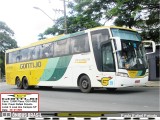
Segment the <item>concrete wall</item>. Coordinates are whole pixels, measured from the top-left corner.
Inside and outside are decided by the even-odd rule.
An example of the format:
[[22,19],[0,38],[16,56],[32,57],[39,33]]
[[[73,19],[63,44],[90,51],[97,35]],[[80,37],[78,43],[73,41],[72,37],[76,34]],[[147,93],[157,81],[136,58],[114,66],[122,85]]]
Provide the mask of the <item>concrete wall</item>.
[[[159,80],[160,82],[160,77],[156,77],[159,76],[160,76],[160,73],[159,72],[160,70],[157,69],[160,69],[160,50],[160,46],[157,46],[156,48],[156,52],[152,54],[147,55],[149,63],[149,80],[152,81],[158,81]],[[151,48],[149,48],[145,50],[148,52],[151,51]],[[155,62],[158,61],[159,61],[159,62]],[[158,73],[159,75],[157,75]]]

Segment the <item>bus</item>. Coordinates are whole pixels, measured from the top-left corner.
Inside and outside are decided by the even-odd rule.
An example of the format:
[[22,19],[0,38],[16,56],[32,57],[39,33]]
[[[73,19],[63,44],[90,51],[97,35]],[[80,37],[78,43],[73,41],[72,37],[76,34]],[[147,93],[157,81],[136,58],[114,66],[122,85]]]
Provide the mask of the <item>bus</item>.
[[70,34],[65,34],[57,36],[47,39],[41,40],[24,47],[8,50],[6,52],[5,66],[6,74],[6,80],[7,84],[16,85],[20,89],[28,89],[35,86],[43,87],[47,86],[54,87],[78,87],[82,92],[86,93],[90,92],[96,88],[104,88],[110,91],[114,91],[118,88],[134,86],[144,86],[148,80],[148,74],[149,76],[147,57],[145,51],[145,46],[144,46],[146,42],[150,43],[153,47],[153,51],[147,54],[155,53],[155,43],[152,41],[142,41],[140,35],[135,30],[114,26],[104,26],[102,27],[98,27]]

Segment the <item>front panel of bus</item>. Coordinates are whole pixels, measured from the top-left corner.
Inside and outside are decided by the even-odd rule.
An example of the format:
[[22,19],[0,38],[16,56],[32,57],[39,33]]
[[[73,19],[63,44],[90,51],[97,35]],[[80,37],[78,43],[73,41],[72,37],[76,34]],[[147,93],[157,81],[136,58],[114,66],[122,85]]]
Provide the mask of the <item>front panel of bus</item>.
[[[141,42],[141,38],[137,32],[131,30],[125,29],[114,28],[111,28],[107,29],[103,29],[95,31],[92,31],[91,34],[93,48],[95,60],[97,67],[97,68],[99,75],[96,75],[100,77],[96,80],[100,81],[103,87],[109,87],[114,88],[131,86],[144,85],[148,80],[148,68],[147,61],[143,44]],[[115,43],[114,37],[119,37],[121,42],[121,49],[120,51],[116,51],[116,47],[117,47]]]

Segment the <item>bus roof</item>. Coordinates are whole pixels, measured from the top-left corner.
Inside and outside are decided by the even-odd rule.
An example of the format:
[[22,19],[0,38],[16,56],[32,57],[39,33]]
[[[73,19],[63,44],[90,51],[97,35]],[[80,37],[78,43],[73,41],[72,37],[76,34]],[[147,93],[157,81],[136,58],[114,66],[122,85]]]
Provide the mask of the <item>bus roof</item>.
[[93,31],[99,29],[112,28],[122,29],[126,30],[135,31],[136,33],[136,30],[122,27],[116,26],[101,26],[99,27],[92,28],[89,30]]
[[101,27],[97,27],[82,31],[81,31],[74,33],[64,35],[66,34],[64,34],[52,37],[53,38],[49,38],[37,41],[38,42],[35,42],[23,47],[12,49],[7,50],[6,53],[12,52],[23,49],[38,45],[45,44],[43,43],[48,43],[54,41],[64,39],[66,38],[75,36],[83,34],[90,30],[91,31],[99,30],[100,29],[104,29],[113,28],[122,29],[126,30],[135,31],[135,30],[127,28],[120,27],[116,26],[99,26]]

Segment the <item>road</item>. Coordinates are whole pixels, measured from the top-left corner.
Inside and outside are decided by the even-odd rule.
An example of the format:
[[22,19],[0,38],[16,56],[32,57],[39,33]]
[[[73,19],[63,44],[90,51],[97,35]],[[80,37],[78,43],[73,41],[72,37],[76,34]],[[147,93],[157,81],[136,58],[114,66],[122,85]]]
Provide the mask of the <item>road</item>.
[[138,87],[122,88],[113,93],[108,92],[105,90],[96,90],[92,93],[81,93],[79,89],[74,89],[50,88],[46,89],[34,88],[30,90],[20,90],[15,87],[17,86],[7,85],[6,83],[2,82],[0,84],[0,92],[35,92],[39,93],[40,97],[40,111],[160,111],[160,102],[159,104],[160,98],[160,89],[157,87]]

